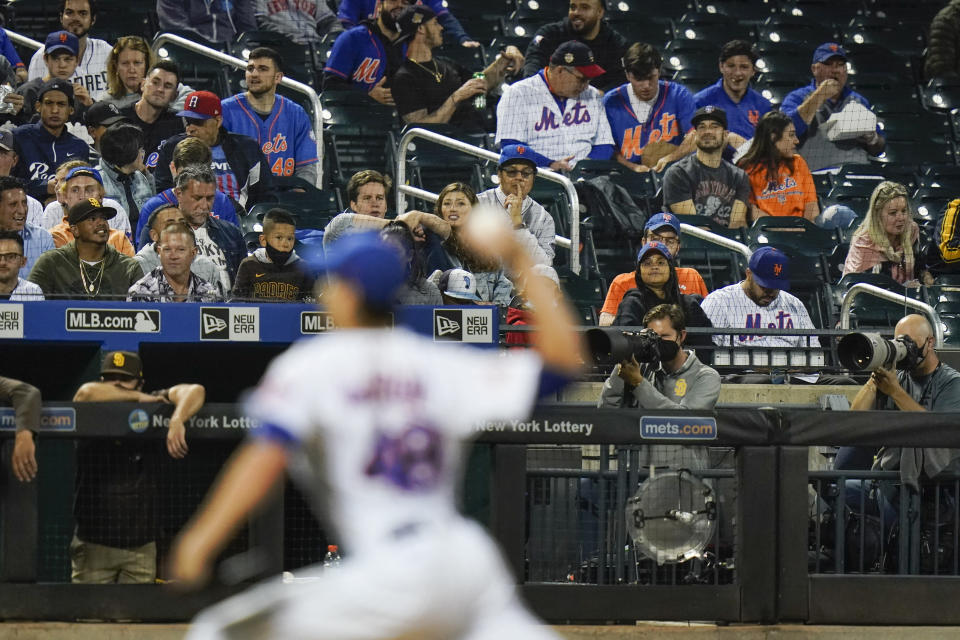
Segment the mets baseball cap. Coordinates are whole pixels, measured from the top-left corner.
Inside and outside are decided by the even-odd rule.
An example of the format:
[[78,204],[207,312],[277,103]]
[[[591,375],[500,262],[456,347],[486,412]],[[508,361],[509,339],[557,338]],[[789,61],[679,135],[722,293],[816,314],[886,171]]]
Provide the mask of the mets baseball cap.
[[637,257],[637,261],[638,265],[650,252],[659,252],[668,260],[672,260],[673,257],[667,246],[663,243],[659,242],[651,242],[644,245],[639,251]]
[[37,95],[37,100],[40,101],[47,92],[54,91],[59,91],[64,93],[71,107],[74,105],[74,92],[72,83],[67,80],[61,79],[50,79],[42,85]]
[[205,120],[222,115],[221,102],[218,96],[211,92],[207,91],[194,91],[187,95],[184,104],[184,109],[176,114],[179,117],[184,117],[199,120]]
[[557,47],[551,56],[549,62],[554,65],[574,67],[588,78],[594,78],[604,74],[605,70],[596,63],[591,48],[579,41],[572,40],[563,43]]
[[480,297],[476,294],[476,280],[474,276],[471,272],[457,268],[444,271],[439,280],[438,286],[443,294],[453,298],[474,301],[480,301]]
[[665,227],[670,227],[679,237],[681,233],[680,223],[676,216],[670,213],[660,212],[649,218],[644,227],[644,231],[651,230],[656,231]]
[[521,144],[515,144],[511,145],[506,145],[501,151],[499,160],[498,169],[502,169],[511,164],[520,163],[528,163],[536,170],[537,166],[536,162],[531,156],[533,152],[529,147]]
[[82,176],[87,176],[93,178],[102,185],[103,181],[100,171],[92,167],[81,166],[70,169],[64,178],[65,182],[75,177]]
[[397,18],[396,29],[399,35],[398,41],[401,41],[412,38],[416,33],[419,27],[437,16],[435,12],[427,6],[418,4],[414,4],[404,8]]
[[348,235],[334,244],[327,250],[324,258],[312,263],[315,268],[337,278],[347,281],[357,289],[367,303],[376,307],[392,307],[397,289],[406,281],[408,274],[408,264],[397,248],[382,241],[377,233],[363,232]]
[[101,101],[93,104],[87,109],[84,115],[84,124],[87,126],[109,126],[118,122],[129,121],[119,110],[115,103]]
[[725,129],[727,128],[727,118],[725,110],[720,107],[713,105],[706,105],[696,110],[691,120],[692,127],[696,127],[701,121],[710,120],[717,122]]
[[78,223],[98,213],[103,213],[106,220],[110,220],[116,215],[117,211],[111,207],[104,206],[101,201],[95,198],[91,198],[81,201],[70,208],[68,214],[68,224],[73,225]]
[[770,246],[765,246],[754,251],[750,258],[748,266],[753,276],[753,280],[762,287],[770,289],[777,289],[789,291],[790,284],[789,279],[789,258],[782,251]]
[[833,57],[842,57],[845,61],[848,57],[847,53],[843,47],[837,43],[830,42],[819,45],[814,52],[812,62],[815,63],[821,63]]
[[63,50],[68,52],[75,56],[79,54],[79,40],[77,36],[65,30],[49,33],[45,41],[44,54],[51,54],[59,50]]
[[135,378],[142,378],[142,361],[137,353],[129,351],[112,351],[107,353],[104,357],[100,371],[101,375],[106,374],[117,374],[126,375]]

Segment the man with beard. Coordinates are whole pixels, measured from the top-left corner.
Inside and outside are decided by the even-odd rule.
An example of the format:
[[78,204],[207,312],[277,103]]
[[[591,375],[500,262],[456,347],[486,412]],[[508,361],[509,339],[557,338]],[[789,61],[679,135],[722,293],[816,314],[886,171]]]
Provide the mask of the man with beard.
[[[428,7],[433,11],[444,30],[448,35],[448,39],[457,42],[462,46],[470,48],[480,46],[480,43],[467,34],[461,24],[448,9],[446,0],[424,0],[416,3]],[[337,9],[337,17],[345,29],[353,28],[363,20],[375,17],[375,10],[378,0],[341,0]]]
[[143,143],[147,158],[146,165],[151,168],[155,166],[157,159],[157,150],[161,142],[183,132],[183,122],[169,108],[178,95],[179,69],[176,63],[170,60],[159,60],[148,71],[142,85],[140,100],[120,110],[121,114],[142,130],[144,138]]
[[727,121],[725,111],[712,105],[697,109],[691,121],[695,128],[697,151],[671,166],[664,175],[663,190],[664,205],[676,214],[695,214],[709,217],[722,226],[734,229],[745,225],[745,217],[750,194],[750,184],[746,172],[721,157],[727,142]]
[[603,20],[605,9],[605,0],[570,0],[567,18],[557,22],[547,24],[539,29],[528,46],[525,55],[526,62],[524,66],[523,75],[528,78],[547,66],[550,56],[560,44],[572,40],[576,40],[588,46],[595,56],[597,64],[607,71],[603,74],[591,79],[591,85],[605,91],[622,83],[625,79],[620,60],[628,46],[626,39]]
[[[107,62],[113,46],[103,40],[88,37],[88,32],[96,21],[97,11],[97,0],[61,0],[59,15],[62,28],[78,37],[79,41],[78,63],[70,81],[83,86],[94,102],[108,98],[107,87]],[[44,57],[44,50],[38,50],[30,60],[28,75],[29,79],[41,78],[49,74]]]
[[257,47],[250,53],[245,72],[247,91],[222,101],[223,126],[228,131],[251,137],[258,142],[273,176],[278,178],[296,176],[316,185],[318,174],[318,159],[316,142],[310,120],[303,108],[288,98],[277,95],[276,89],[283,77],[280,54],[267,47]]
[[413,4],[413,0],[382,0],[377,20],[367,20],[341,34],[335,42],[323,73],[323,90],[357,87],[367,92],[371,99],[386,105],[393,105],[394,101],[388,84],[393,75],[401,65],[406,55],[407,46],[405,42],[400,42],[396,24],[400,14],[405,7]]
[[29,280],[39,285],[47,298],[110,299],[125,299],[129,287],[144,275],[139,264],[134,258],[119,253],[107,243],[110,230],[107,221],[118,213],[114,209],[102,205],[100,200],[92,198],[77,203],[69,209],[68,220],[74,241],[44,254],[38,259],[29,276]]

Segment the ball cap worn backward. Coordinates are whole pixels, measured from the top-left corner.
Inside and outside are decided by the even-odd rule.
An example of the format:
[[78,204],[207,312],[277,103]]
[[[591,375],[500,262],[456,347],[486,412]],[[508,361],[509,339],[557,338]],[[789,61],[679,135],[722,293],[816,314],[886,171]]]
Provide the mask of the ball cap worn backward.
[[847,51],[839,44],[834,42],[828,42],[823,44],[822,44],[815,49],[812,60],[813,63],[821,63],[833,57],[839,57],[845,60],[848,59]]
[[463,269],[455,268],[446,271],[442,274],[439,280],[438,286],[444,294],[452,298],[475,301],[481,301],[480,297],[476,294],[476,278],[472,273]]
[[68,225],[74,225],[98,213],[103,213],[106,220],[112,219],[118,212],[112,207],[103,206],[102,202],[94,197],[81,201],[69,208],[68,217]]
[[651,242],[644,245],[639,251],[637,257],[637,263],[639,264],[650,252],[655,251],[661,253],[668,261],[672,261],[673,257],[669,249],[664,243],[658,242]]
[[507,165],[518,163],[526,163],[536,170],[537,166],[536,162],[531,156],[532,150],[525,145],[519,144],[505,145],[501,151],[499,159],[498,170],[504,169]]
[[398,41],[402,41],[413,37],[420,26],[425,24],[437,16],[431,8],[418,4],[406,6],[398,16],[395,29],[399,34]]
[[706,120],[711,120],[719,123],[725,129],[727,129],[727,116],[725,110],[715,105],[708,105],[698,108],[691,119],[692,127],[697,127],[700,122]]
[[789,291],[790,286],[789,275],[789,257],[781,251],[773,247],[766,246],[758,249],[752,253],[748,266],[756,283],[765,288]]
[[62,30],[48,34],[45,41],[44,54],[48,55],[60,50],[66,51],[74,56],[78,56],[79,50],[79,40],[77,36],[67,31]]
[[676,233],[679,239],[681,232],[680,223],[676,216],[670,213],[662,212],[650,217],[644,227],[644,231],[649,230],[656,231],[665,227],[670,227]]
[[101,375],[106,374],[118,374],[127,375],[134,378],[142,378],[142,361],[137,353],[129,351],[112,351],[107,353],[104,357],[101,368]]
[[366,302],[376,307],[392,307],[398,289],[407,280],[409,267],[408,262],[396,247],[383,242],[375,232],[363,232],[348,235],[331,246],[322,258],[311,259],[310,264],[315,270],[345,281],[355,287]]
[[92,104],[84,114],[84,125],[89,126],[109,126],[116,123],[128,121],[127,117],[122,114],[116,104],[103,101]]
[[37,95],[37,100],[42,101],[44,95],[51,91],[61,91],[66,97],[71,108],[74,104],[74,92],[73,85],[70,81],[62,79],[50,79],[42,85]]
[[176,114],[179,117],[183,117],[200,120],[205,120],[222,115],[221,101],[217,95],[209,91],[194,91],[186,96],[184,104],[184,109]]
[[549,61],[551,65],[574,67],[588,78],[592,79],[604,74],[605,70],[596,63],[591,49],[586,45],[578,41],[573,40],[565,42],[558,46],[551,56]]

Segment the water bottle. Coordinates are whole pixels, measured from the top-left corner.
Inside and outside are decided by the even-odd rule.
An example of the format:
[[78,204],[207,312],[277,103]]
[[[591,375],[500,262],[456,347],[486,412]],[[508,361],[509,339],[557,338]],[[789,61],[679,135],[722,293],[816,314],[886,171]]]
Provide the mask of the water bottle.
[[[473,98],[473,105],[476,111],[484,111],[486,108],[486,97],[485,93],[481,93]],[[476,72],[473,74],[473,78],[483,80],[485,80],[485,74],[482,72]]]
[[332,544],[327,546],[327,552],[324,558],[323,563],[324,569],[336,568],[341,564],[341,557],[338,549],[338,545]]

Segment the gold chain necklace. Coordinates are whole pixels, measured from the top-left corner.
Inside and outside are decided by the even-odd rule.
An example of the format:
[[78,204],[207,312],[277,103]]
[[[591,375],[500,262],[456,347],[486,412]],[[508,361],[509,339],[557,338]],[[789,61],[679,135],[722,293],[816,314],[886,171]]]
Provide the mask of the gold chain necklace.
[[412,62],[426,71],[432,75],[437,83],[441,83],[442,79],[442,74],[439,69],[436,59],[432,59],[434,70],[432,70],[419,62],[415,60],[407,58]]
[[91,294],[89,297],[96,297],[99,293],[103,278],[105,263],[105,258],[100,261],[100,266],[99,273],[95,276],[88,276],[83,260],[78,257],[78,261],[82,283],[85,289]]

